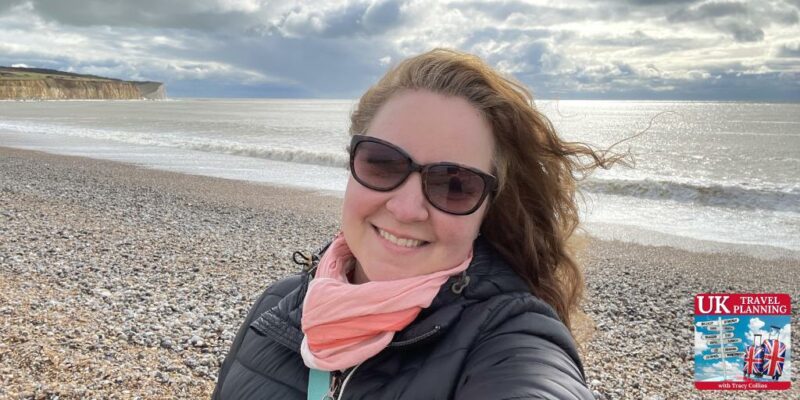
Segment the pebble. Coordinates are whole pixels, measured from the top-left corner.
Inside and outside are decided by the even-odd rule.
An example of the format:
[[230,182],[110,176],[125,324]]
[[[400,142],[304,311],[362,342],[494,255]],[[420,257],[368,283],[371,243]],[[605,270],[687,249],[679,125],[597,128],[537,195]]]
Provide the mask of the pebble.
[[[89,165],[96,161],[32,153],[34,158],[10,156],[0,147],[0,320],[0,398],[119,398],[122,387],[129,392],[121,398],[209,398],[220,366],[248,309],[265,288],[278,279],[300,270],[291,260],[292,251],[315,249],[336,232],[338,221],[334,206],[322,206],[317,214],[302,214],[283,206],[260,206],[261,201],[237,205],[207,196],[199,185],[176,186],[171,178],[160,182],[151,172],[121,164],[100,162],[102,168]],[[37,156],[59,161],[59,168],[43,169]],[[187,177],[218,185],[214,179]],[[225,197],[232,191],[207,191]],[[270,188],[256,188],[269,195]]]
[[193,369],[197,367],[199,365],[198,364],[197,360],[191,357],[190,358],[186,358],[184,361],[184,364],[188,367]]
[[[592,319],[597,330],[581,352],[587,379],[595,397],[599,394],[609,399],[642,399],[655,400],[693,398],[714,399],[748,398],[752,392],[703,392],[692,390],[694,379],[694,355],[690,352],[694,343],[693,320],[693,299],[695,294],[710,292],[755,292],[800,293],[800,280],[785,278],[795,275],[800,262],[791,260],[759,260],[736,254],[697,254],[665,247],[641,246],[617,242],[592,240],[580,258],[585,265],[585,279],[587,287],[583,304],[585,313]],[[799,399],[797,388],[787,391],[769,393],[777,398]],[[759,274],[752,274],[754,263],[761,265]],[[792,340],[796,341],[797,333],[795,329]],[[725,287],[718,287],[724,281]]]
[[189,340],[189,342],[192,346],[199,347],[205,347],[205,342],[200,337],[195,335],[196,336],[192,336]]
[[[293,250],[315,250],[337,231],[339,201],[308,194],[309,210],[299,212],[291,202],[269,199],[276,189],[261,186],[257,200],[230,200],[226,198],[248,188],[243,183],[229,189],[227,181],[149,171],[119,164],[34,153],[24,158],[0,149],[0,310],[3,322],[0,332],[0,398],[210,398],[219,368],[249,307],[269,284],[300,269],[290,261]],[[581,349],[587,381],[596,399],[736,399],[736,393],[693,392],[693,360],[692,297],[699,292],[723,291],[800,293],[796,261],[753,259],[734,254],[700,255],[671,249],[588,239],[587,250],[579,257],[585,266],[586,292],[582,307],[595,329]],[[790,391],[769,393],[772,399],[797,399],[797,384]],[[791,340],[800,343],[795,329]],[[792,310],[799,309],[796,296]]]

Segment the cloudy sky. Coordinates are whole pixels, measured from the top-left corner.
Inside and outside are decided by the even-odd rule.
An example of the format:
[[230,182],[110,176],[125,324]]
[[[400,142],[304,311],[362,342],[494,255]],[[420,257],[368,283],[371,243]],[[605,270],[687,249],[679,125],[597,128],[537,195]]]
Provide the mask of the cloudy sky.
[[392,64],[403,58],[436,47],[452,47],[478,54],[491,64],[523,81],[541,99],[650,99],[800,101],[800,0],[681,0],[487,1],[357,0],[353,1],[179,0],[0,0],[0,65],[25,65],[128,79],[165,81],[170,97],[277,97],[356,98]]

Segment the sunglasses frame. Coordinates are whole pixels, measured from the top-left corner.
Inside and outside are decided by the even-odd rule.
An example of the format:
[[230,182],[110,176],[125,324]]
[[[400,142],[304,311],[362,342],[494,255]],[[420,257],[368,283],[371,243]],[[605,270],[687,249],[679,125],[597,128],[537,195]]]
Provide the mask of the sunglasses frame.
[[[351,174],[355,180],[364,186],[370,189],[381,192],[388,192],[394,190],[402,185],[413,172],[420,172],[422,179],[422,192],[428,202],[437,209],[443,212],[454,215],[468,215],[474,213],[483,203],[490,192],[493,193],[497,190],[497,178],[478,169],[450,162],[439,162],[422,165],[415,162],[411,156],[401,148],[396,145],[381,139],[364,135],[352,135],[351,142],[348,150],[350,159],[349,163]],[[440,166],[462,168],[475,174],[483,180],[484,184],[483,192],[477,201],[475,206],[464,212],[456,212],[444,209],[431,200],[428,193],[426,175],[430,168]],[[358,145],[363,142],[371,142],[387,146],[396,151],[408,160],[408,166],[406,175],[395,185],[389,188],[375,187],[362,180],[355,172],[355,151]]]

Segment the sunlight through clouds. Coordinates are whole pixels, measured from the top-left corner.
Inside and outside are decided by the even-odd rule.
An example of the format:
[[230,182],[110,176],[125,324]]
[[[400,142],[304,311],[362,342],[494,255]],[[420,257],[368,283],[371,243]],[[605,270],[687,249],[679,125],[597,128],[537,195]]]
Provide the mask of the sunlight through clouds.
[[[0,0],[0,65],[22,64],[80,71],[100,70],[119,71],[124,79],[132,75],[166,82],[176,96],[201,79],[221,79],[250,88],[264,96],[354,97],[396,60],[436,47],[452,47],[478,54],[497,68],[520,79],[543,98],[678,99],[800,100],[800,3],[772,0],[758,2],[697,0],[658,2],[631,0],[577,1],[568,3],[545,1],[471,1],[374,0],[269,2],[261,0],[138,1],[108,0]],[[197,64],[208,64],[200,69],[178,67]],[[227,96],[231,93],[206,93],[208,96]]]

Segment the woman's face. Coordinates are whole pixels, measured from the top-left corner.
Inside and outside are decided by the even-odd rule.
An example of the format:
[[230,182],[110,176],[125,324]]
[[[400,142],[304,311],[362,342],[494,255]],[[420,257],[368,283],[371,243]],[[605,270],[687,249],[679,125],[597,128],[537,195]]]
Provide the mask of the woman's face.
[[[412,173],[401,186],[389,192],[380,192],[366,188],[350,177],[346,190],[343,206],[342,231],[351,250],[357,260],[354,281],[358,283],[406,278],[452,268],[466,259],[478,232],[489,201],[485,201],[477,211],[469,215],[451,215],[437,209],[428,202],[423,193],[420,173]],[[478,110],[462,98],[445,96],[422,90],[400,92],[389,99],[374,116],[366,135],[382,139],[402,148],[419,164],[442,162],[453,162],[490,172],[494,145],[491,129]]]

